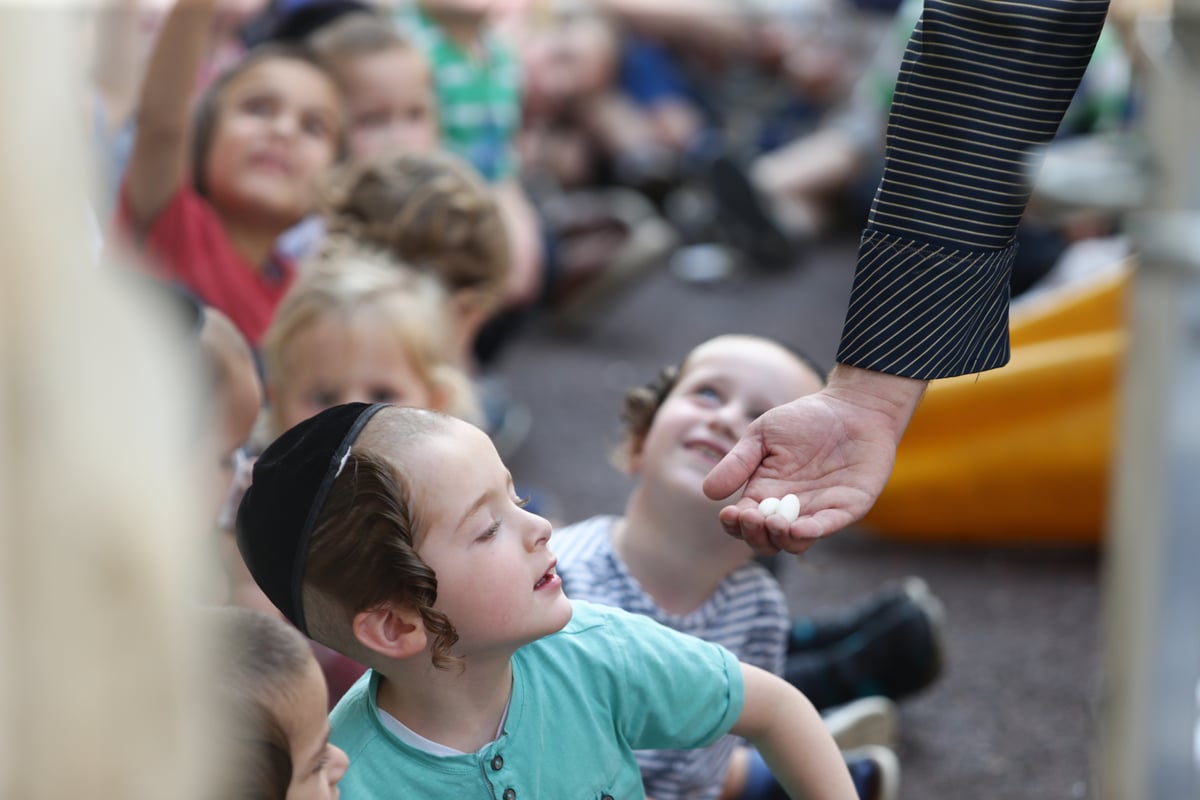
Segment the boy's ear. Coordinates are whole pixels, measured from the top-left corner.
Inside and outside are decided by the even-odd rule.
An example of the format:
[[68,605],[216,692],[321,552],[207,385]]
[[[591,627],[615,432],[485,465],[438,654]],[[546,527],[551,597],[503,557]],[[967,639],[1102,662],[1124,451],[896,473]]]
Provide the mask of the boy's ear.
[[419,614],[412,609],[392,603],[357,613],[352,620],[352,628],[355,638],[365,647],[390,659],[405,659],[425,651],[428,635]]

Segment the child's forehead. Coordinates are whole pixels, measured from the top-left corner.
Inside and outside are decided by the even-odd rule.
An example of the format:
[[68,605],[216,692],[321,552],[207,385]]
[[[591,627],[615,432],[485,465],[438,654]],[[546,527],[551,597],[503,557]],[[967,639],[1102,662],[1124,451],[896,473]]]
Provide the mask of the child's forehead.
[[311,104],[329,105],[336,108],[339,104],[337,89],[331,77],[319,66],[298,55],[278,53],[249,58],[248,63],[229,79],[222,93],[224,97],[256,90],[273,90],[281,93],[294,94]]
[[793,374],[823,382],[821,376],[801,357],[784,346],[769,339],[746,335],[726,335],[709,340],[696,347],[682,364],[677,384],[681,384],[707,376],[724,375],[731,377],[741,376],[753,371],[746,368],[751,367],[774,376]]

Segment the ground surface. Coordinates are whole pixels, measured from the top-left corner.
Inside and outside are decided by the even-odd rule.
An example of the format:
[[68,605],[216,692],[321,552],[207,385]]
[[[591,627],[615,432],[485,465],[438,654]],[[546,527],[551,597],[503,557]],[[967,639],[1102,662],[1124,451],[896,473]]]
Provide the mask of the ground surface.
[[[1099,557],[1094,551],[934,546],[887,540],[853,529],[813,548],[803,561],[788,559],[779,569],[795,614],[855,601],[889,579],[915,574],[922,576],[947,606],[947,670],[937,685],[902,705],[903,800],[974,797],[995,800],[1096,797],[1090,774],[1098,680]],[[533,427],[527,440],[508,460],[518,481],[543,492],[548,510],[564,522],[621,509],[630,484],[605,459],[616,440],[616,415],[622,390],[648,379],[659,366],[676,361],[697,342],[723,332],[759,333],[791,341],[827,364],[832,360],[850,286],[855,241],[842,241],[805,252],[797,269],[703,288],[680,283],[665,268],[619,299],[582,332],[567,337],[536,318],[505,351],[497,367],[513,394],[533,412]]]

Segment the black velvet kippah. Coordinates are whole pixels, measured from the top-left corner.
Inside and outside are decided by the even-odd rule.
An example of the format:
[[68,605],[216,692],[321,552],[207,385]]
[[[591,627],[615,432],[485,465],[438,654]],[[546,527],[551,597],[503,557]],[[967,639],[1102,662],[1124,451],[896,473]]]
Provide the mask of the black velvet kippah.
[[237,544],[250,573],[271,602],[303,632],[307,633],[302,602],[302,588],[310,536],[333,483],[345,462],[351,446],[372,416],[388,404],[351,403],[330,408],[286,431],[263,452],[254,465],[251,486],[247,489],[239,508],[236,527]]

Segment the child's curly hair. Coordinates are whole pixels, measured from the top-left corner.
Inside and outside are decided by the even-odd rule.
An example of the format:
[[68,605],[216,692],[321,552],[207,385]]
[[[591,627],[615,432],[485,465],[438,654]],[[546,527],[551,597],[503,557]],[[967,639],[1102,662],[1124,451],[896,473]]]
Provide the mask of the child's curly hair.
[[477,290],[492,306],[499,303],[510,272],[509,246],[503,218],[488,186],[466,162],[447,152],[429,153],[404,153],[384,156],[348,166],[330,174],[319,191],[318,206],[332,234],[342,234],[389,249],[404,262],[435,273],[451,293],[468,288]]
[[639,451],[658,410],[677,383],[683,365],[670,365],[661,368],[654,378],[644,385],[628,389],[625,393],[620,414],[622,429],[622,440],[611,456],[612,463],[623,472],[629,470],[632,457]]

